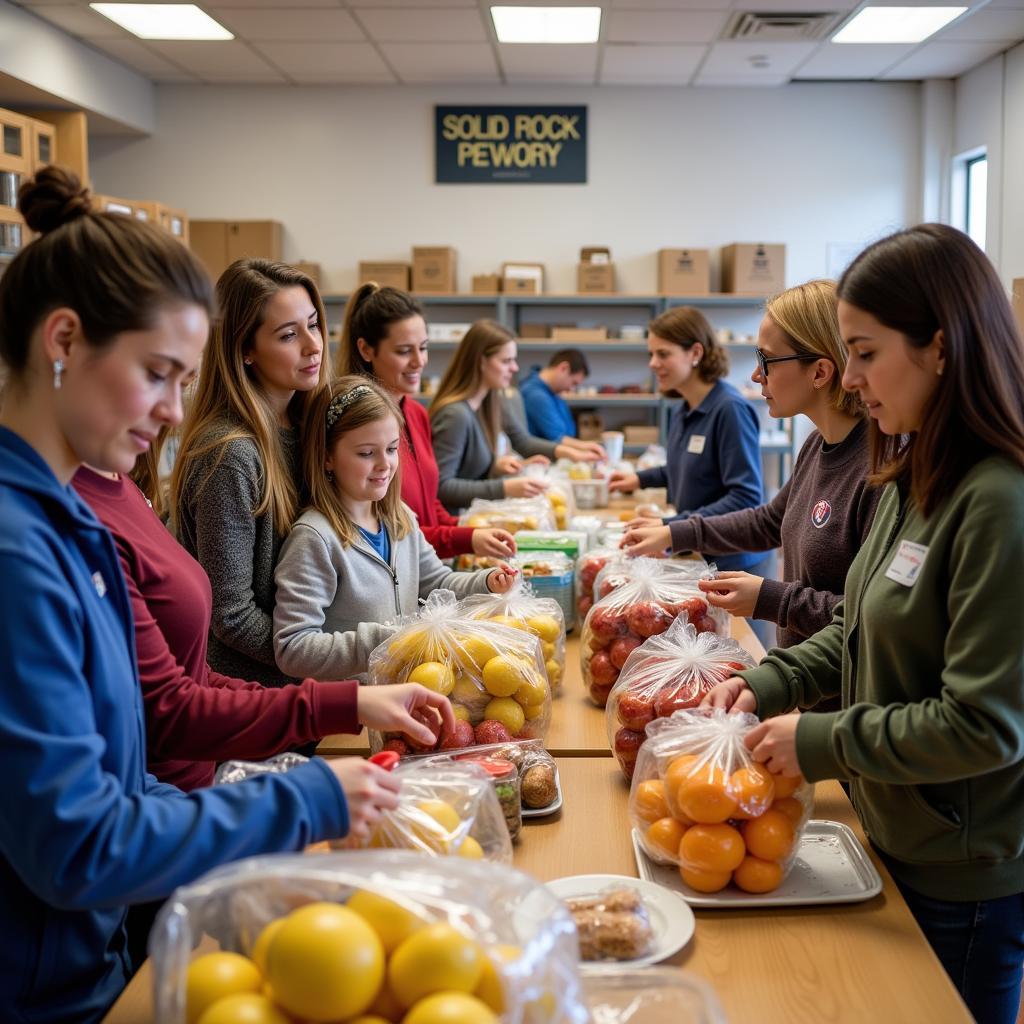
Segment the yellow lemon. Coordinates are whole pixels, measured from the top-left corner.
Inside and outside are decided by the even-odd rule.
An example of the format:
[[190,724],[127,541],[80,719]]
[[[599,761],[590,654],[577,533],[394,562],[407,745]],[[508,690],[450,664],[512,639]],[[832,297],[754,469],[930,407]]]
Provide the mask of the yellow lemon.
[[492,622],[512,628],[525,631],[527,628],[525,621],[518,617],[507,615],[499,615],[490,617]]
[[471,720],[471,715],[469,709],[465,706],[461,704],[455,704],[452,709],[454,717],[458,720],[469,721]]
[[555,643],[560,635],[560,627],[558,621],[551,615],[537,615],[528,619],[526,624],[530,631],[534,633],[547,643]]
[[546,704],[537,704],[535,705],[523,705],[523,711],[525,720],[532,721],[542,717],[545,711]]
[[460,636],[455,646],[455,650],[460,662],[467,672],[478,672],[489,659],[497,655],[497,649],[488,639],[476,635]]
[[457,851],[458,856],[468,859],[484,859],[484,851],[479,842],[471,836],[465,836]]
[[381,1017],[390,1022],[399,1022],[404,1015],[405,1009],[395,997],[386,981],[384,982],[376,998],[369,1008],[368,1014]]
[[250,956],[263,976],[266,972],[266,955],[271,940],[283,923],[284,918],[278,918],[268,923],[262,930],[251,950]]
[[545,661],[555,657],[556,646],[554,642],[543,641],[541,645],[543,656]]
[[499,1024],[498,1017],[480,1000],[473,996],[459,992],[440,992],[423,999],[410,1009],[402,1024]]
[[486,694],[479,683],[474,679],[468,676],[458,676],[450,696],[451,700],[472,707],[474,703],[479,703]]
[[505,1011],[504,991],[498,966],[512,963],[522,955],[521,947],[502,944],[488,948],[481,979],[474,994],[492,1010],[499,1015]]
[[555,659],[550,659],[545,662],[545,669],[551,686],[557,686],[561,679],[562,669],[560,664]]
[[509,697],[530,677],[529,666],[522,659],[507,655],[500,655],[491,659],[484,665],[482,675],[483,685],[490,694],[497,697]]
[[523,705],[535,705],[544,702],[548,694],[548,684],[535,675],[523,682],[521,686],[515,691],[514,698],[517,702]]
[[483,971],[484,954],[476,941],[446,923],[436,923],[420,930],[401,944],[391,957],[387,971],[389,985],[398,1002],[408,1008],[425,997],[434,993],[455,991],[469,994],[475,990]]
[[381,942],[386,954],[390,955],[398,945],[426,923],[419,916],[392,900],[367,890],[357,890],[349,899],[346,906],[358,914],[373,928]]
[[455,685],[455,677],[450,667],[440,662],[426,662],[417,666],[407,677],[408,682],[420,684],[444,696],[450,695]]
[[260,972],[251,960],[237,953],[221,951],[207,954],[198,958],[189,965],[186,974],[186,1015],[188,1024],[195,1024],[209,1006],[226,997],[242,993],[260,993],[263,982]]
[[496,697],[487,704],[484,710],[484,718],[501,722],[513,737],[520,732],[526,719],[522,706],[514,699],[510,697]]
[[201,1015],[197,1024],[291,1024],[290,1019],[268,998],[262,994],[248,993],[240,993],[218,1000]]

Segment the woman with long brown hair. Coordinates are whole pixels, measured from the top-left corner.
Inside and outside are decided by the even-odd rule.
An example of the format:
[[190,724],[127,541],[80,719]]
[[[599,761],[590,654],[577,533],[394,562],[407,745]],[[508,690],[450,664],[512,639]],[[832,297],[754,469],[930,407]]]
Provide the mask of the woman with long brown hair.
[[[1024,600],[1024,348],[999,276],[969,237],[945,225],[927,224],[894,234],[870,246],[854,260],[839,282],[838,319],[848,354],[843,386],[858,393],[871,418],[872,480],[884,489],[872,529],[848,574],[844,599],[830,625],[799,646],[771,652],[761,665],[714,688],[707,703],[755,712],[764,720],[746,739],[755,759],[781,774],[847,780],[853,805],[919,924],[976,1019],[983,1024],[1014,1024],[1019,1006],[1024,943]],[[842,711],[800,716],[785,712],[840,694]]]

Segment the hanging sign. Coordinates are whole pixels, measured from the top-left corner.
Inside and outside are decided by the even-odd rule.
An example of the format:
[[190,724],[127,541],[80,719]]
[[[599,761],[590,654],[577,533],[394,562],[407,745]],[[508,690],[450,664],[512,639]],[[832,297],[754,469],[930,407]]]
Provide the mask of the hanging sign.
[[586,183],[586,106],[473,106],[435,106],[436,183]]

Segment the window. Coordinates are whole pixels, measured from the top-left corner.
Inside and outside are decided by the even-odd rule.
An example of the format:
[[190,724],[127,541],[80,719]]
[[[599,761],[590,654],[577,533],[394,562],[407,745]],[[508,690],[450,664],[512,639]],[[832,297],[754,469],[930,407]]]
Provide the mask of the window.
[[965,168],[965,213],[964,230],[981,249],[985,250],[986,234],[987,200],[987,182],[988,172],[987,155],[983,154],[966,161]]

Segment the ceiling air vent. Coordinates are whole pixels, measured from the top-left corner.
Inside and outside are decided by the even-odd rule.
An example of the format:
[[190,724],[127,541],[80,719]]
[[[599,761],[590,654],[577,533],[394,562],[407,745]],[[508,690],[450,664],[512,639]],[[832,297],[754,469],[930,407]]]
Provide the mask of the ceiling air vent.
[[731,16],[721,35],[720,39],[759,42],[797,42],[818,40],[826,37],[843,16],[836,12],[748,12],[738,11]]

